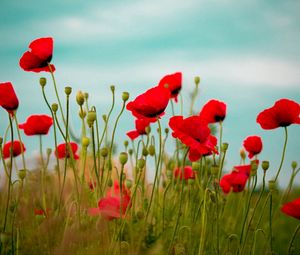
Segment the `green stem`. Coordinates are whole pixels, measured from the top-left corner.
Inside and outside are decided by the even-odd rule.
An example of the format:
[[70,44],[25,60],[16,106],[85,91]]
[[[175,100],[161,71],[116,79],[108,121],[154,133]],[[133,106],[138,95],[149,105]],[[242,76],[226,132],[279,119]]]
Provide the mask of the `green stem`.
[[[17,132],[18,138],[20,140],[21,144],[23,144],[22,142],[22,138],[21,138],[19,126],[16,114],[15,114],[14,118],[15,120]],[[21,155],[23,164],[23,168],[26,169],[26,163],[24,155],[24,149],[22,145],[21,148]]]
[[47,209],[46,203],[45,190],[45,173],[46,171],[43,157],[42,142],[42,137],[43,136],[39,135],[39,142],[40,154],[42,167],[41,172],[41,189],[42,197],[43,209],[45,213]]
[[290,242],[288,249],[288,255],[292,255],[293,254],[292,250],[294,239],[295,239],[297,234],[300,229],[300,223],[296,228]]
[[275,178],[274,181],[276,182],[279,176],[284,160],[286,148],[288,139],[288,134],[287,127],[284,127],[285,133],[285,139],[282,155],[280,165]]

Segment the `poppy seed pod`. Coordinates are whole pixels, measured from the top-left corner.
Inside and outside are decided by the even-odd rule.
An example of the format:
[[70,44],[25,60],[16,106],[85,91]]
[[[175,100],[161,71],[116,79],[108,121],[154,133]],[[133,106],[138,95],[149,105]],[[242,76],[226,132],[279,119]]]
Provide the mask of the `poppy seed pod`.
[[78,91],[76,95],[76,100],[78,105],[82,106],[83,105],[85,100],[84,95],[82,91]]
[[41,77],[39,80],[39,82],[42,88],[43,87],[46,85],[47,81],[45,77]]
[[194,79],[195,84],[198,86],[200,82],[200,77],[198,76],[197,75]]
[[228,148],[229,144],[227,143],[222,143],[222,149],[221,147],[222,151],[222,152],[226,152]]
[[165,128],[165,133],[168,134],[169,132],[169,128]]
[[129,98],[129,93],[127,92],[123,92],[122,95],[122,99],[125,103]]
[[266,171],[269,169],[269,161],[262,161],[262,168],[265,172]]
[[297,162],[296,161],[292,161],[291,166],[294,171],[297,167]]
[[96,112],[94,111],[89,111],[87,115],[87,122],[90,127],[91,127],[96,119]]
[[105,147],[100,150],[100,155],[105,158],[106,156],[107,158],[108,153],[108,149]]
[[143,169],[145,165],[146,161],[142,158],[140,158],[137,162],[137,166],[139,169]]
[[149,151],[150,156],[154,156],[155,154],[155,149],[154,145],[150,145],[148,148],[148,153]]
[[142,155],[146,157],[146,155],[147,157],[149,153],[146,147],[143,147],[142,151]]
[[53,103],[51,107],[53,112],[56,113],[58,109],[58,104],[57,103]]
[[26,176],[26,169],[22,169],[18,171],[18,177],[21,179],[19,180],[24,180]]
[[126,179],[125,184],[126,188],[130,189],[132,186],[132,180]]
[[246,156],[246,153],[244,149],[241,149],[240,152],[240,157],[243,159],[241,160],[245,160]]
[[65,93],[68,97],[72,92],[72,88],[68,86],[66,87],[65,88]]
[[128,151],[129,155],[132,155],[133,153],[133,149],[129,149]]
[[89,146],[90,140],[88,137],[82,137],[81,143],[82,141],[82,146],[86,148]]
[[269,182],[268,183],[270,192],[277,190],[276,189],[276,184],[275,180],[269,180]]
[[128,159],[128,154],[125,152],[121,152],[119,156],[119,160],[122,165],[125,165],[127,163]]

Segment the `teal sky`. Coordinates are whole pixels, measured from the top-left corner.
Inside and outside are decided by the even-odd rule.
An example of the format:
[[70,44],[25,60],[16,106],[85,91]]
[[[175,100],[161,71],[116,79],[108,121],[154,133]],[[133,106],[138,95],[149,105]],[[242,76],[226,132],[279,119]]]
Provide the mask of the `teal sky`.
[[[255,121],[257,115],[260,111],[273,105],[275,101],[281,98],[290,98],[300,103],[300,32],[300,1],[258,1],[202,0],[102,1],[27,1],[1,0],[0,19],[0,81],[12,81],[20,100],[19,121],[24,121],[28,115],[35,113],[48,113],[41,96],[38,80],[41,76],[49,77],[47,73],[34,74],[22,71],[18,64],[20,58],[27,49],[29,42],[36,38],[50,36],[54,38],[54,54],[52,62],[58,68],[55,74],[61,91],[68,85],[73,87],[72,121],[75,130],[79,123],[76,119],[77,109],[74,99],[76,93],[79,89],[90,93],[90,103],[96,106],[101,115],[107,112],[111,103],[109,85],[115,84],[118,97],[124,91],[129,91],[132,98],[156,84],[166,74],[178,71],[183,71],[183,86],[184,108],[189,109],[189,94],[193,88],[193,80],[196,75],[201,76],[200,94],[196,106],[199,110],[208,99],[213,98],[225,101],[228,106],[228,115],[224,124],[224,141],[230,142],[226,170],[239,162],[239,150],[244,137],[255,134],[261,135],[264,141],[264,149],[260,159],[270,159],[272,168],[268,177],[273,176],[279,163],[283,142],[283,130],[266,131],[261,129]],[[290,126],[286,161],[281,180],[287,180],[291,161],[296,159],[300,164],[300,145],[299,126]],[[121,118],[118,135],[120,141],[125,139],[125,132],[133,128],[134,119],[127,113]],[[3,134],[7,124],[5,112],[1,110],[0,134]],[[24,137],[28,151],[34,151],[38,142]],[[51,102],[55,101],[49,78],[48,95]],[[46,141],[47,146],[53,146],[50,136]],[[121,99],[116,111],[120,109]]]

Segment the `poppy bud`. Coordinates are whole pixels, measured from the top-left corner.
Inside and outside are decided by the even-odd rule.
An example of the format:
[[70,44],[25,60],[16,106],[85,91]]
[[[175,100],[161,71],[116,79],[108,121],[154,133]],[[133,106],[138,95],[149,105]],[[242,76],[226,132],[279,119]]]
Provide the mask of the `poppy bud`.
[[65,88],[65,93],[68,97],[72,92],[72,88],[68,86],[66,87]]
[[82,109],[80,109],[78,115],[79,113],[79,117],[82,119],[84,119],[86,116],[86,111]]
[[42,88],[43,87],[45,86],[47,81],[45,77],[41,77],[39,80],[39,82]]
[[113,180],[110,178],[108,181],[107,185],[109,186],[107,187],[112,187],[113,185]]
[[244,149],[242,148],[240,151],[240,155],[243,161],[244,159],[245,161],[246,155],[246,153]]
[[294,171],[297,167],[297,162],[296,161],[292,161],[291,166]]
[[129,155],[132,155],[133,153],[133,149],[129,149],[128,151]]
[[139,169],[143,169],[145,165],[146,162],[145,161],[143,158],[139,159],[137,162],[137,166]]
[[127,163],[128,159],[128,154],[125,152],[121,152],[119,156],[119,160],[122,166],[123,164],[123,166]]
[[124,143],[125,148],[127,148],[129,143],[128,140],[125,140]]
[[76,95],[76,100],[78,105],[82,106],[84,103],[84,99],[85,101],[84,96],[84,95],[82,91],[78,91]]
[[262,168],[265,172],[266,171],[269,169],[269,161],[262,161]]
[[168,134],[169,132],[169,128],[165,128],[165,133]]
[[148,125],[145,129],[145,133],[148,134],[151,132],[151,127],[149,126]]
[[192,162],[192,170],[195,171],[199,171],[200,169],[200,163],[198,162]]
[[102,115],[102,119],[104,120],[105,123],[107,120],[107,115],[103,114],[105,115]]
[[108,149],[105,147],[100,150],[100,155],[105,158],[106,156],[107,158],[108,153]]
[[123,92],[122,95],[122,99],[125,103],[129,98],[129,93],[127,92]]
[[47,155],[50,156],[52,152],[52,149],[51,148],[47,148],[46,151]]
[[90,127],[92,127],[93,124],[96,119],[96,112],[94,111],[89,111],[87,115],[87,122]]
[[18,171],[18,176],[21,180],[25,179],[26,175],[26,169],[22,169]]
[[84,92],[84,97],[86,101],[89,97],[89,94],[86,92]]
[[110,87],[111,90],[113,94],[115,90],[115,86],[113,85],[112,85]]
[[82,141],[82,146],[86,148],[89,146],[90,140],[88,137],[82,137],[81,143]]
[[126,188],[130,189],[132,186],[132,180],[126,179],[125,184]]
[[58,104],[57,103],[53,103],[52,106],[52,110],[55,114],[57,112],[58,108]]
[[277,190],[276,189],[276,184],[275,180],[269,180],[268,185],[269,183],[269,188],[270,192]]
[[155,154],[155,149],[154,145],[150,145],[148,148],[148,153],[149,151],[150,156],[154,156]]
[[200,81],[200,77],[198,76],[197,75],[194,79],[194,81],[197,87],[199,85]]
[[257,174],[258,165],[257,164],[255,161],[251,161],[251,175],[254,176]]
[[147,157],[149,153],[146,147],[143,147],[142,151],[142,155],[146,157],[146,155]]
[[219,167],[217,166],[211,166],[211,173],[213,176],[217,176],[219,171]]
[[227,143],[222,143],[222,151],[225,152],[227,151],[229,144]]

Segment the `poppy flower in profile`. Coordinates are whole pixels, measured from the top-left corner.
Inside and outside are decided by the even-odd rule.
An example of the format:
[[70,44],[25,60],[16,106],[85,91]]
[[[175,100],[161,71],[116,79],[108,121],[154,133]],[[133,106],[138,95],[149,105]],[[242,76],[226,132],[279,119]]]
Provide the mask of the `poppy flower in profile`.
[[216,138],[210,135],[210,130],[205,122],[198,116],[191,116],[185,119],[181,116],[175,116],[170,118],[169,125],[173,131],[171,135],[175,138],[178,138],[181,142],[190,148],[189,154],[189,158],[192,162],[198,160],[201,156],[206,155],[212,153],[218,153],[215,147],[216,143]]
[[146,118],[151,119],[148,121],[156,121],[156,118],[162,116],[164,113],[165,109],[167,106],[171,95],[170,91],[166,88],[157,86],[148,90],[144,93],[135,98],[135,100],[130,102],[126,105],[126,109],[132,112],[133,116],[144,119]]
[[[66,143],[61,143],[63,144],[59,144],[56,149],[55,152],[56,157],[60,159],[67,158],[71,158],[68,147]],[[72,151],[73,157],[75,160],[79,159],[79,157],[76,153],[78,149],[78,145],[76,143],[72,142],[69,143]]]
[[129,205],[130,207],[131,205],[130,199],[131,200],[129,189],[128,191],[123,185],[122,191],[122,195],[121,195],[119,185],[117,181],[115,181],[114,186],[114,187],[109,190],[104,198],[100,199],[98,203],[98,207],[94,208],[90,208],[87,213],[92,216],[102,215],[105,219],[110,220],[120,218],[121,204],[121,198],[122,196],[122,216],[124,216]]
[[191,166],[185,166],[183,170],[183,174],[182,172],[182,168],[176,168],[174,171],[174,176],[177,180],[179,178],[180,180],[184,179],[185,180],[191,179],[195,179],[195,173],[192,168]]
[[49,215],[49,214],[51,210],[50,208],[47,208],[46,211],[40,208],[41,209],[35,208],[34,209],[34,215],[37,216],[45,216]]
[[213,99],[212,99],[205,104],[199,114],[199,115],[203,120],[209,124],[219,122],[224,120],[226,116],[226,104],[223,102]]
[[49,37],[45,38],[40,38],[35,40],[30,43],[29,48],[30,50],[24,53],[19,62],[21,68],[25,71],[39,72],[43,71],[48,72],[54,72],[56,67],[52,64],[50,64],[52,58],[53,52],[53,38]]
[[10,158],[11,147],[12,149],[13,157],[16,157],[20,155],[21,153],[26,151],[24,144],[17,140],[15,141],[13,141],[13,144],[11,141],[6,143],[3,147],[3,151],[2,151],[4,160],[5,159]]
[[180,72],[175,72],[177,73],[170,74],[163,77],[160,81],[158,85],[158,86],[163,87],[167,85],[167,88],[170,90],[171,94],[171,98],[174,98],[176,103],[178,101],[177,98],[180,91],[182,87],[182,73]]
[[13,114],[13,111],[17,110],[19,103],[18,99],[15,93],[13,86],[11,82],[3,82],[5,83],[0,83],[0,106],[2,107],[11,114]]
[[[222,188],[223,192],[227,194],[228,193],[232,190],[234,192],[240,192],[244,190],[247,181],[250,175],[251,171],[251,164],[247,165],[244,165],[236,166],[235,165],[231,173],[227,174],[226,174],[221,178],[220,183],[220,187]],[[259,162],[257,159],[255,162],[257,165]]]
[[263,146],[261,137],[257,136],[249,136],[243,141],[243,145],[245,149],[248,153],[248,157],[251,159],[254,156],[258,154],[262,151]]
[[281,211],[286,214],[286,215],[291,216],[295,218],[300,220],[300,198],[298,198],[290,202],[286,203],[281,207]]
[[136,139],[138,136],[146,134],[146,128],[149,127],[150,123],[149,119],[137,119],[136,118],[135,123],[136,130],[133,130],[126,133],[127,136],[132,140]]
[[28,117],[25,123],[19,124],[19,128],[24,130],[24,133],[29,136],[36,135],[44,135],[48,134],[49,130],[53,123],[53,118],[47,115],[32,115]]
[[292,124],[300,124],[300,107],[299,103],[293,101],[288,99],[281,99],[277,101],[276,101],[274,105],[270,108],[266,109],[260,113],[259,113],[257,117],[256,122],[259,123],[262,128],[267,130],[274,129],[280,127],[286,127]]

